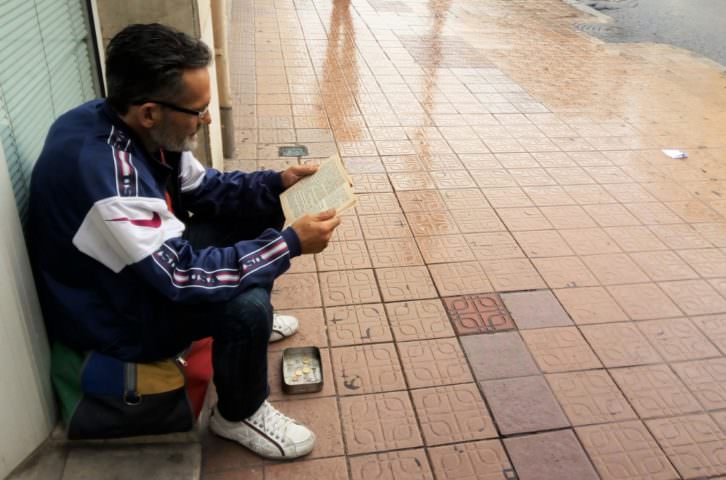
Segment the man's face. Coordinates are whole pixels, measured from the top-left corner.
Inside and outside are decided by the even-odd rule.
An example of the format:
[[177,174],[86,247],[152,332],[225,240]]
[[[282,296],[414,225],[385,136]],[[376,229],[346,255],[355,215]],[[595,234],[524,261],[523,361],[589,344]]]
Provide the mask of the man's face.
[[[178,111],[161,105],[162,113],[161,121],[148,131],[153,141],[166,150],[180,152],[196,149],[198,141],[198,131],[203,124],[212,122],[209,113],[202,117],[189,113]],[[185,86],[183,94],[172,102],[176,106],[195,111],[202,111],[206,109],[211,99],[209,72],[207,68],[185,70],[183,77]]]

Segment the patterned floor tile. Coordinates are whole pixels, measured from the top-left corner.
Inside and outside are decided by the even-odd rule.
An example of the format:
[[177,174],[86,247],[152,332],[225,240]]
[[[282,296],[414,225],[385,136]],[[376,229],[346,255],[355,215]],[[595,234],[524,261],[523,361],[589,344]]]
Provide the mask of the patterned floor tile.
[[484,260],[480,262],[484,269],[495,290],[499,292],[538,289],[545,288],[545,284],[541,276],[528,259],[524,258],[517,258],[505,260]]
[[520,332],[530,352],[543,372],[547,373],[602,368],[601,363],[576,327],[559,327],[551,328],[527,330]]
[[494,294],[474,295],[444,298],[444,303],[451,322],[458,335],[477,333],[486,333],[514,329],[514,324],[498,295]]
[[669,362],[698,359],[719,356],[719,352],[707,338],[702,335],[689,319],[685,318],[658,320],[640,322],[636,325],[665,360]]
[[537,434],[505,439],[504,443],[520,480],[595,480],[599,478],[595,470],[571,429],[561,431]]
[[701,411],[701,407],[695,398],[667,365],[662,364],[609,370],[611,375],[633,407],[641,418],[648,418],[679,415]]
[[609,368],[661,362],[661,357],[640,332],[634,323],[623,322],[614,324],[586,325],[579,328],[605,366]]
[[474,256],[469,247],[464,237],[456,235],[443,235],[439,236],[420,236],[415,239],[426,263],[427,264],[453,262],[461,262],[474,260]]
[[570,424],[563,412],[544,378],[540,375],[536,376],[502,379],[481,382],[481,386],[498,427],[502,434],[507,435],[568,427]]
[[484,439],[496,437],[497,433],[485,404],[478,389],[475,384],[464,384],[445,387],[430,388],[413,390],[411,394],[426,446],[439,445],[449,443]]
[[370,240],[374,240],[392,238],[403,238],[412,236],[411,232],[405,217],[403,214],[382,214],[380,215],[368,215],[360,217],[360,227],[368,243],[369,249],[371,246]]
[[445,310],[440,300],[416,300],[404,302],[389,303],[385,304],[393,334],[397,342],[428,339],[454,336],[454,332]]
[[553,291],[569,315],[576,324],[581,325],[601,323],[610,323],[627,321],[628,317],[605,289],[601,287],[584,287],[580,288],[560,289]]
[[691,269],[675,252],[668,251],[631,252],[630,256],[653,281],[666,281],[690,279],[697,278],[698,274]]
[[322,292],[323,302],[324,306],[332,306],[352,304],[373,303],[379,303],[381,300],[376,282],[373,274],[373,270],[356,270],[350,271],[324,272],[320,274],[320,288]]
[[463,353],[456,339],[452,338],[426,340],[400,343],[398,345],[401,362],[403,366],[409,388],[427,387],[470,382],[473,380],[467,363]]
[[267,465],[264,468],[264,478],[267,480],[302,480],[311,478],[315,478],[329,480],[348,480],[349,478],[345,457],[337,457],[313,460],[309,461],[305,460],[292,463],[282,463]]
[[428,267],[436,287],[441,297],[447,296],[471,294],[477,294],[492,291],[492,287],[483,269],[479,263],[475,262],[458,262],[454,263],[445,263],[430,265]]
[[689,389],[696,397],[704,408],[708,410],[726,408],[726,358],[719,358],[710,360],[700,360],[673,364],[672,366],[676,373]]
[[288,273],[277,278],[272,289],[272,295],[271,302],[275,308],[281,310],[290,309],[320,307],[322,305],[321,300],[321,294],[317,274],[313,273]]
[[612,380],[604,370],[550,374],[546,377],[561,405],[573,425],[583,425],[627,420],[636,418],[635,414]]
[[502,332],[488,335],[472,335],[459,338],[463,349],[473,370],[474,376],[477,380],[489,380],[525,376],[540,374],[539,370],[526,346],[517,332]]
[[593,255],[581,257],[587,266],[593,273],[599,281],[601,285],[618,285],[622,284],[646,282],[650,279],[626,254],[604,254],[600,255]]
[[382,304],[367,304],[326,308],[325,313],[327,320],[327,329],[331,346],[340,346],[372,343],[389,342],[393,339],[384,308]]
[[720,349],[722,353],[726,354],[726,315],[714,315],[710,316],[705,316],[693,317],[692,321],[705,335],[713,343]]
[[576,433],[603,480],[676,480],[680,478],[652,436],[640,421],[624,422],[575,428]]
[[379,394],[340,398],[341,416],[346,445],[348,454],[358,454],[419,447],[422,446],[422,440],[412,405],[406,392],[392,392]]
[[391,302],[432,298],[437,298],[437,293],[430,275],[426,267],[419,267],[381,268],[376,270],[376,274],[380,287],[381,293],[385,302]]
[[434,471],[438,479],[465,480],[514,480],[518,478],[515,473],[500,442],[496,440],[487,440],[432,448],[428,449]]
[[534,265],[550,288],[568,288],[592,286],[598,286],[598,281],[586,266],[579,257],[548,257],[546,258],[537,258],[533,259]]
[[306,458],[310,459],[336,456],[344,454],[343,438],[339,419],[338,406],[335,397],[327,398],[313,398],[301,400],[279,401],[275,402],[275,406],[286,415],[297,420],[311,429],[316,435],[316,443],[314,449]]
[[686,314],[691,315],[716,314],[726,312],[726,299],[719,294],[710,284],[702,280],[683,280],[685,281],[667,282],[663,282],[659,284],[661,287],[670,297]]
[[656,284],[648,283],[634,285],[612,286],[607,288],[609,292],[631,319],[636,320],[654,319],[681,316],[681,311]]
[[270,343],[268,347],[268,351],[281,350],[290,347],[308,346],[327,347],[328,343],[326,333],[326,329],[324,317],[322,309],[318,308],[312,309],[278,310],[277,313],[282,314],[291,315],[297,318],[299,322],[299,329],[295,334],[284,341]]
[[647,426],[666,454],[683,478],[693,479],[726,473],[726,460],[722,453],[726,439],[726,435],[708,415],[702,414],[645,421]]
[[423,265],[424,261],[412,236],[404,238],[394,238],[375,240],[368,240],[367,242],[372,264],[375,268],[388,267],[395,267]]
[[540,290],[538,291],[507,293],[502,294],[502,300],[511,314],[517,326],[521,329],[527,329],[558,326],[571,325],[572,322],[550,290]]
[[352,480],[433,480],[433,474],[424,450],[416,449],[357,456],[350,458],[351,474]]
[[[358,217],[353,215],[345,217],[339,226],[335,230],[330,242],[342,242],[363,240],[363,235]],[[309,257],[307,256],[303,256],[302,258]]]
[[331,354],[338,395],[355,395],[400,390],[406,389],[402,370],[394,344],[390,343],[381,344],[333,348]]

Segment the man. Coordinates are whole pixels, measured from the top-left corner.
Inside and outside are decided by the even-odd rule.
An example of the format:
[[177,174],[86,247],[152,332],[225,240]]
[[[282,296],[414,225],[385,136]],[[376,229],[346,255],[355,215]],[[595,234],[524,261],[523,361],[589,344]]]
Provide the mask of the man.
[[198,130],[209,121],[211,52],[202,42],[158,24],[128,26],[111,40],[106,53],[107,99],[89,102],[61,116],[52,127],[32,176],[29,234],[39,292],[49,333],[53,339],[80,351],[93,350],[126,362],[151,362],[175,357],[197,339],[213,336],[214,379],[219,400],[209,425],[214,433],[238,442],[266,458],[294,458],[311,452],[316,437],[309,429],[280,413],[265,400],[268,395],[266,352],[268,342],[294,334],[298,320],[273,314],[269,296],[274,279],[289,268],[291,257],[323,251],[340,219],[333,211],[305,217],[283,230],[278,194],[317,168],[310,166],[293,166],[283,172],[225,173],[203,167],[190,152],[196,144]]

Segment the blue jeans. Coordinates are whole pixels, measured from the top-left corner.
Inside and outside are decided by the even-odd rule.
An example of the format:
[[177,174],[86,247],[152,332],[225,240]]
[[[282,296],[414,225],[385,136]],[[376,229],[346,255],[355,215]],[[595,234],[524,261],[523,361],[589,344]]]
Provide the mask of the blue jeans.
[[[272,330],[273,309],[270,300],[270,292],[262,288],[254,288],[245,291],[228,302],[191,305],[176,305],[175,310],[181,327],[178,331],[188,342],[212,336],[213,340],[213,355],[214,380],[218,396],[218,409],[224,418],[231,421],[238,421],[248,417],[257,410],[269,394],[267,375],[267,348]],[[282,215],[272,215],[257,222],[221,220],[217,221],[191,220],[187,225],[186,237],[195,248],[230,245],[240,240],[255,238],[266,228],[281,228]]]

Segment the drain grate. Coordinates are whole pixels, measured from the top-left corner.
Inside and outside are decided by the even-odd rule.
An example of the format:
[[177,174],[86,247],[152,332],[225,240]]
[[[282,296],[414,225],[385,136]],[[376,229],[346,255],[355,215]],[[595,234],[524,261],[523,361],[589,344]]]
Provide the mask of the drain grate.
[[306,146],[302,145],[295,146],[285,146],[279,147],[278,153],[280,157],[299,157],[308,155],[308,150]]

